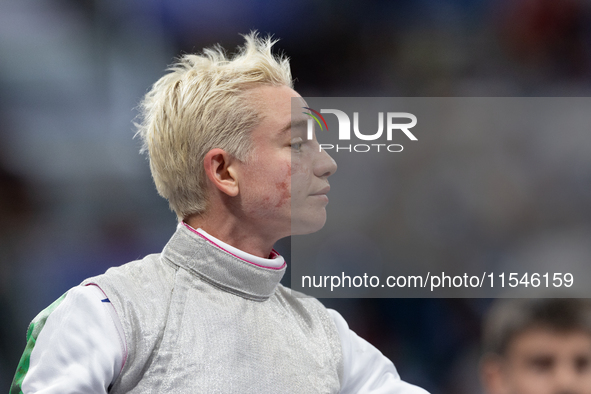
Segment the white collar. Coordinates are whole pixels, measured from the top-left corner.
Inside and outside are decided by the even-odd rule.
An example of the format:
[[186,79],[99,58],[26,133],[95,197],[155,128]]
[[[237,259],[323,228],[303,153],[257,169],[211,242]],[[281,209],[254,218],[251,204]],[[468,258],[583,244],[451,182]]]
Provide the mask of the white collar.
[[223,250],[241,259],[253,264],[267,268],[277,269],[282,268],[285,263],[285,261],[283,257],[272,248],[270,258],[262,258],[243,251],[228,244],[216,238],[209,234],[201,228],[194,229],[184,221],[178,224],[180,225],[185,225],[190,230],[197,233],[214,245]]

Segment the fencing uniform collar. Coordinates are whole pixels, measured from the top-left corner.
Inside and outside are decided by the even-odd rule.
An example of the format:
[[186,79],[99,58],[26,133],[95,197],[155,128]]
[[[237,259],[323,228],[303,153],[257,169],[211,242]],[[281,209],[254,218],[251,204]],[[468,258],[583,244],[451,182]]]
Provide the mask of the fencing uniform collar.
[[213,241],[200,234],[195,230],[181,223],[163,251],[162,257],[174,265],[181,267],[211,284],[221,289],[248,299],[263,301],[269,298],[274,292],[285,272],[286,266],[285,261],[280,268],[268,267],[247,260],[222,248]]
[[264,258],[247,253],[224,242],[216,238],[209,234],[201,228],[195,229],[183,222],[178,225],[183,225],[193,232],[197,233],[216,246],[235,256],[253,264],[267,268],[281,269],[285,263],[284,259],[273,248],[268,258]]

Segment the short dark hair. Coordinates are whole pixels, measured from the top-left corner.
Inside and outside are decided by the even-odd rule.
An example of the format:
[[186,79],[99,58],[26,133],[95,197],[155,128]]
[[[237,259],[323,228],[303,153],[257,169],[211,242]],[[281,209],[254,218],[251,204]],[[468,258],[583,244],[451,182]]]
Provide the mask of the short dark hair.
[[575,331],[587,331],[591,336],[591,299],[556,298],[554,299],[497,299],[492,305],[484,321],[483,340],[484,352],[491,354],[504,355],[513,339],[518,335],[528,330],[538,328],[561,333]]

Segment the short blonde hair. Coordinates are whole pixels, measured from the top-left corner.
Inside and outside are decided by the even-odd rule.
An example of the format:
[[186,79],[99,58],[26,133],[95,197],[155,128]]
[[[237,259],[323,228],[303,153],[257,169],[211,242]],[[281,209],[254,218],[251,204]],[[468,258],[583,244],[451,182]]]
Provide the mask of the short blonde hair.
[[141,102],[137,135],[141,137],[143,143],[142,152],[148,152],[151,171],[158,193],[169,201],[170,207],[181,220],[193,214],[203,213],[207,205],[206,180],[203,163],[206,153],[215,148],[220,148],[241,161],[247,161],[251,148],[250,131],[260,122],[260,114],[245,92],[259,85],[293,86],[289,62],[285,56],[274,56],[271,50],[276,41],[269,37],[262,39],[254,32],[244,36],[246,43],[229,59],[219,45],[205,49],[201,55],[184,55],[168,69],[168,73],[157,81]]

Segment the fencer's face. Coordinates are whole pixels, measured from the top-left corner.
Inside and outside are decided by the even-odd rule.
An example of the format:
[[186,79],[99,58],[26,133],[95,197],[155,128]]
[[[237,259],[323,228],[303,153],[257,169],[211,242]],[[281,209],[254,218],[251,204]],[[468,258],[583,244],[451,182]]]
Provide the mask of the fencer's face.
[[559,333],[539,328],[528,330],[518,335],[510,344],[503,361],[499,361],[495,374],[488,383],[488,393],[493,394],[591,394],[591,334],[581,331],[575,331]]
[[240,190],[243,208],[250,219],[255,220],[270,231],[277,239],[294,234],[302,234],[317,231],[325,224],[326,218],[327,193],[329,186],[327,178],[336,171],[336,162],[324,151],[320,151],[317,140],[306,140],[306,118],[300,109],[292,121],[292,97],[302,99],[299,109],[306,105],[299,94],[289,87],[264,86],[255,88],[250,93],[259,110],[261,121],[251,134],[253,149],[251,157],[241,169]]

